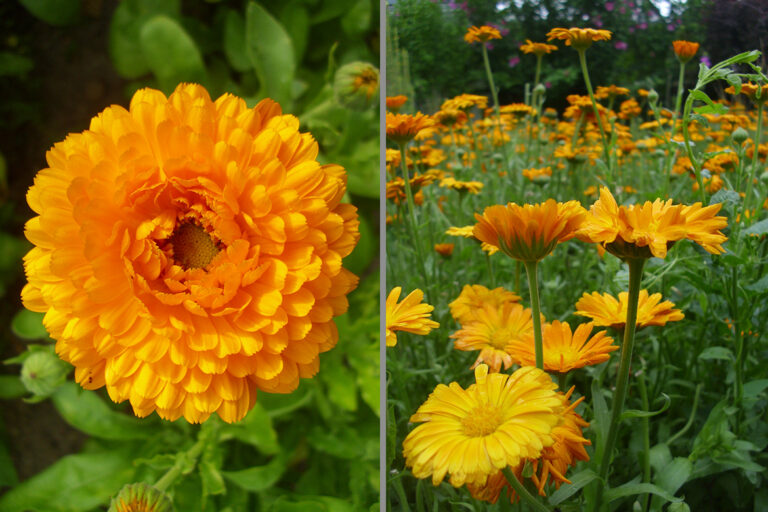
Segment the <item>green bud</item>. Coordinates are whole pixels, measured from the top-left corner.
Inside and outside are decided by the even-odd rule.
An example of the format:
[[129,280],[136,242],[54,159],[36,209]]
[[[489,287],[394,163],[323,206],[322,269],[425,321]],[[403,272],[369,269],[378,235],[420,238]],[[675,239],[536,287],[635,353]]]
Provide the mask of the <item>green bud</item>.
[[743,127],[737,127],[732,133],[732,138],[737,144],[741,144],[749,138],[749,133]]
[[546,92],[546,88],[543,84],[539,83],[534,89],[534,93],[540,95],[545,93]]
[[648,99],[649,103],[654,104],[658,103],[659,96],[657,92],[655,89],[651,89],[648,95]]
[[379,84],[379,70],[374,66],[365,62],[352,62],[339,68],[335,75],[334,82],[334,96],[337,102],[344,107],[354,110],[362,111],[377,103]]
[[126,484],[112,500],[108,512],[172,512],[174,509],[171,501],[165,493],[145,483],[134,483],[132,484]]
[[677,502],[679,503],[674,503],[670,504],[667,508],[667,512],[690,512],[690,507],[684,502]]
[[51,395],[64,381],[71,366],[64,362],[51,352],[47,350],[38,350],[30,354],[22,364],[21,377],[22,382],[29,392],[38,397],[45,397]]

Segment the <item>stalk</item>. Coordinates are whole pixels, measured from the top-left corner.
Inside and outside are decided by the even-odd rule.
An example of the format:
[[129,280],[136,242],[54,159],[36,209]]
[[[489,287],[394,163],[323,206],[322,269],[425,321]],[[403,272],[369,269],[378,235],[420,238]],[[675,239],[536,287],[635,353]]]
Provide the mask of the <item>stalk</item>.
[[540,313],[540,306],[537,277],[537,268],[538,262],[534,261],[525,261],[524,263],[528,279],[533,320],[535,349],[535,357],[536,367],[543,370],[543,348],[542,333]]
[[508,465],[503,470],[504,475],[509,483],[521,499],[521,501],[525,501],[534,511],[541,512],[550,512],[550,509],[541,503],[532,495],[528,491],[512,472]]
[[408,224],[413,244],[415,247],[418,259],[420,263],[423,279],[427,279],[426,269],[420,241],[417,237],[416,228],[415,204],[410,184],[406,163],[406,144],[400,144],[401,158],[401,168],[404,181],[404,186],[406,193],[406,200],[409,212],[407,225]]
[[602,146],[603,144],[604,154],[609,171],[610,177],[612,181],[612,177],[613,171],[612,167],[609,148],[596,102],[588,72],[586,61],[585,50],[580,50],[578,51],[581,68],[588,94],[589,94],[601,136]]
[[[505,169],[510,176],[509,164],[507,150],[501,125],[500,109],[497,92],[494,83],[489,60],[486,45],[482,44],[482,51],[484,64],[491,91],[494,104],[494,110],[496,115],[502,151],[504,159]],[[491,140],[491,146],[492,144],[492,138]]]
[[680,112],[681,107],[682,103],[682,97],[684,81],[684,71],[686,63],[682,62],[680,64],[678,83],[678,88],[675,106],[675,109],[673,121],[673,132],[675,125],[675,121]]
[[[642,429],[643,451],[643,483],[650,483],[651,470],[650,459],[650,444],[649,421],[649,417],[643,417],[641,425]],[[643,411],[648,413],[649,405],[647,390],[645,383],[645,377],[642,371],[638,377],[638,381]],[[641,504],[641,510],[645,512],[648,508],[650,494],[645,494],[642,499]]]

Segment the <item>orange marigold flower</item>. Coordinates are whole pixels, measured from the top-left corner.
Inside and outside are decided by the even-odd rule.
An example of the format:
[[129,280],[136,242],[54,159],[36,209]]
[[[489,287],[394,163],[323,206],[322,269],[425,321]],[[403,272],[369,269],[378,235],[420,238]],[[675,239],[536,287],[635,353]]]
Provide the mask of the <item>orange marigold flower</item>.
[[112,500],[108,512],[171,512],[173,508],[172,502],[165,493],[145,483],[126,484]]
[[436,122],[446,127],[450,127],[456,124],[465,122],[467,119],[466,113],[462,110],[450,108],[443,108],[432,116]]
[[526,43],[519,46],[519,49],[526,54],[530,54],[532,53],[539,57],[557,50],[559,47],[545,43],[532,42],[530,39],[526,39]]
[[142,89],[135,93],[128,109],[112,105],[92,120],[88,131],[70,135],[47,153],[48,168],[40,170],[26,198],[37,215],[26,223],[26,236],[36,246],[24,257],[28,282],[21,296],[26,308],[46,314],[44,323],[61,357],[75,366],[75,380],[88,390],[105,386],[113,401],[129,400],[136,415],[144,417],[156,410],[161,418],[202,422],[215,412],[228,423],[241,419],[255,403],[257,389],[285,393],[297,388],[300,377],[312,377],[319,368],[318,354],[334,347],[338,335],[332,318],[347,310],[347,294],[356,286],[357,277],[341,267],[341,258],[351,253],[359,237],[356,207],[341,202],[347,185],[343,167],[317,163],[318,145],[309,133],[300,134],[298,118],[282,114],[278,104],[268,99],[249,109],[243,100],[227,93],[214,102],[202,86],[181,83],[168,99],[158,90]]
[[483,183],[476,181],[459,181],[451,177],[446,177],[440,181],[439,186],[447,188],[460,192],[467,192],[473,194],[479,194],[483,187]]
[[512,203],[487,207],[482,215],[474,214],[478,222],[474,228],[474,234],[480,240],[497,247],[510,257],[524,261],[539,261],[551,252],[558,243],[572,239],[587,213],[577,200],[561,203],[549,198],[545,203],[520,205]]
[[476,367],[482,363],[488,364],[492,372],[500,372],[503,363],[504,369],[508,369],[515,361],[513,357],[513,347],[516,343],[533,346],[534,342],[533,333],[533,322],[531,310],[519,304],[507,302],[497,307],[486,305],[474,311],[473,315],[466,324],[462,324],[462,329],[451,335],[454,340],[454,346],[457,350],[468,351],[481,350],[472,368]]
[[402,287],[395,287],[390,292],[386,301],[386,343],[387,347],[395,346],[397,342],[395,331],[402,331],[426,336],[432,329],[439,327],[438,323],[428,318],[435,307],[422,302],[423,294],[422,290],[416,289],[403,299],[401,303],[397,303],[402,291]]
[[567,46],[571,46],[578,51],[583,51],[589,48],[594,41],[607,41],[611,39],[612,33],[607,30],[587,28],[579,28],[574,27],[570,28],[555,28],[549,31],[547,35],[547,40],[550,41],[556,39],[564,40]]
[[551,166],[547,166],[542,168],[536,168],[522,169],[522,175],[532,181],[545,181],[552,176],[552,170]]
[[452,108],[466,111],[475,106],[483,110],[487,107],[488,98],[486,96],[469,94],[461,94],[451,99],[445,100],[441,108],[446,109]]
[[419,112],[413,115],[407,114],[394,114],[388,111],[386,114],[386,136],[399,144],[404,144],[411,140],[423,130],[434,126],[435,122],[430,117]]
[[468,43],[476,43],[478,42],[485,43],[493,39],[501,39],[502,37],[498,29],[485,25],[479,27],[475,26],[469,27],[463,39]]
[[672,205],[672,200],[664,201],[658,199],[653,202],[647,201],[642,205],[619,206],[608,189],[601,186],[599,199],[593,204],[587,217],[578,233],[579,238],[584,241],[600,244],[603,248],[620,258],[648,258],[652,256],[664,258],[668,250],[676,241],[687,238],[693,240],[710,253],[717,254],[725,252],[721,245],[728,239],[719,230],[727,226],[727,218],[715,215],[720,209],[720,203],[702,207],[700,202],[690,206]]
[[[608,293],[602,294],[594,291],[590,294],[585,292],[575,305],[576,309],[574,314],[590,318],[598,326],[609,326],[621,330],[626,324],[628,301],[628,292],[620,292],[618,300]],[[650,294],[646,289],[640,289],[636,326],[640,328],[647,326],[664,326],[667,322],[683,320],[684,316],[680,310],[674,308],[675,304],[669,301],[660,302],[663,296],[659,293]]]
[[692,59],[697,52],[699,48],[699,43],[682,40],[677,40],[672,42],[674,52],[676,56],[681,63],[686,63]]
[[508,114],[512,115],[516,117],[523,117],[527,115],[532,115],[536,113],[536,109],[523,103],[511,103],[513,104],[504,105],[500,107],[500,114]]
[[386,108],[391,111],[396,112],[408,101],[408,97],[404,95],[398,95],[394,96],[386,96]]
[[563,403],[554,390],[556,386],[548,374],[534,367],[523,367],[511,374],[489,373],[487,365],[480,365],[475,370],[476,383],[464,389],[454,381],[448,386],[440,383],[411,418],[410,423],[422,423],[410,432],[403,443],[403,453],[406,463],[416,478],[432,478],[433,485],[439,485],[448,474],[451,485],[458,487],[464,484],[484,485],[488,478],[508,466],[515,467],[527,458],[534,459],[540,456],[542,449],[553,444],[551,431],[562,419]]
[[[740,93],[746,95],[756,104],[764,103],[768,98],[768,84],[761,85],[748,82],[741,85]],[[735,96],[736,92],[734,86],[730,86],[724,91]]]
[[439,243],[434,245],[434,248],[437,253],[444,257],[448,257],[452,256],[454,248],[454,243]]
[[608,86],[598,86],[594,94],[595,98],[600,99],[606,99],[611,97],[622,96],[627,96],[630,92],[628,88],[621,87],[614,85]]
[[515,303],[520,301],[520,296],[501,287],[491,290],[482,285],[465,285],[457,298],[449,304],[451,314],[458,323],[464,325],[476,318],[476,312],[480,310],[486,305],[495,308],[500,308],[503,304],[510,303]]
[[[606,335],[606,331],[599,331],[590,338],[594,325],[592,322],[579,325],[573,333],[569,324],[556,320],[549,324],[545,325],[542,333],[543,343],[544,369],[548,371],[555,371],[565,373],[573,369],[599,364],[608,360],[610,352],[617,350],[619,346],[613,345],[613,339]],[[513,357],[518,364],[525,365],[535,364],[534,345],[532,341],[517,339],[510,343],[509,349]]]

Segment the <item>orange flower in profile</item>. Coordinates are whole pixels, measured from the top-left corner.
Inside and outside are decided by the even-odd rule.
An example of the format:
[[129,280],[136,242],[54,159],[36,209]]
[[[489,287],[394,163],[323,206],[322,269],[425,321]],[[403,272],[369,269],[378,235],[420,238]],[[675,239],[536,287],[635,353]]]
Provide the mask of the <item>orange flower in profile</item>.
[[[740,93],[745,95],[756,104],[764,103],[768,98],[768,84],[761,85],[748,82],[741,85]],[[736,92],[734,86],[730,86],[724,91],[735,96]],[[758,99],[758,93],[760,94]]]
[[424,293],[419,289],[415,289],[398,304],[398,300],[402,291],[402,287],[395,287],[390,292],[386,301],[386,345],[390,347],[395,346],[397,342],[395,331],[402,331],[426,336],[432,329],[439,327],[438,323],[428,318],[435,307],[422,302]]
[[454,340],[454,346],[457,350],[468,351],[481,350],[472,368],[476,367],[482,363],[488,364],[492,372],[500,372],[503,363],[504,369],[508,369],[515,361],[513,357],[513,347],[517,344],[529,345],[533,347],[534,342],[533,333],[533,321],[530,309],[516,303],[505,303],[498,307],[485,306],[475,311],[473,316],[461,329],[450,336]]
[[545,203],[520,206],[514,203],[487,207],[482,215],[474,214],[478,222],[474,228],[474,234],[480,240],[496,247],[512,258],[524,261],[539,261],[552,252],[558,243],[572,239],[587,213],[577,200],[561,203],[549,198]]
[[430,117],[419,112],[413,115],[407,114],[394,114],[387,111],[386,118],[386,136],[399,144],[404,144],[413,139],[422,130],[433,127],[435,123]]
[[137,417],[157,412],[161,418],[203,422],[215,411],[227,423],[241,419],[255,403],[257,390],[285,393],[297,388],[300,377],[311,377],[319,370],[318,354],[334,347],[338,334],[332,318],[347,311],[347,294],[356,286],[357,277],[341,267],[341,259],[352,251],[359,237],[356,207],[341,202],[346,190],[346,173],[339,165],[317,163],[318,146],[310,134],[299,132],[299,119],[281,113],[280,105],[268,99],[249,109],[243,100],[227,93],[214,102],[200,85],[182,84],[167,98],[159,91],[145,88],[135,93],[128,109],[112,105],[92,120],[88,131],[70,135],[47,153],[48,168],[39,172],[26,198],[37,215],[26,223],[26,235],[35,246],[24,259],[28,282],[21,296],[26,308],[46,313],[44,324],[56,344],[56,352],[75,367],[75,380],[88,390],[105,386],[114,402],[129,400]]
[[668,250],[676,241],[687,238],[696,242],[713,255],[725,252],[721,245],[728,239],[719,230],[727,226],[727,218],[715,215],[720,209],[720,203],[702,207],[700,202],[690,206],[672,205],[672,200],[662,201],[658,199],[652,203],[648,200],[642,205],[619,206],[608,189],[601,186],[600,197],[592,206],[588,215],[578,233],[579,238],[584,241],[601,244],[603,248],[620,258],[648,258],[652,256],[664,258]]
[[398,95],[394,96],[386,96],[386,108],[391,111],[396,112],[408,101],[408,97],[404,95]]
[[467,120],[467,116],[465,112],[461,110],[452,108],[444,108],[435,113],[433,117],[436,122],[447,127],[451,127],[459,123],[463,123]]
[[699,47],[699,43],[682,40],[677,40],[672,42],[674,52],[676,56],[681,63],[686,63],[692,59],[698,51]]
[[454,243],[439,243],[434,245],[434,248],[437,253],[446,258],[452,256],[454,248]]
[[466,112],[466,111],[475,106],[483,110],[487,107],[488,98],[485,96],[469,94],[462,94],[444,101],[441,107],[443,109],[458,109]]
[[545,43],[532,42],[530,39],[526,39],[526,43],[519,46],[519,49],[526,54],[533,54],[539,57],[557,50],[559,47]]
[[510,303],[515,303],[520,301],[520,296],[501,287],[491,290],[482,285],[465,285],[457,298],[449,304],[451,314],[456,321],[463,326],[476,318],[476,312],[487,306],[494,308],[500,308],[503,304]]
[[553,28],[547,35],[547,40],[550,41],[556,39],[564,40],[567,46],[571,46],[578,51],[583,51],[589,48],[594,41],[607,41],[611,39],[612,33],[607,30],[587,28],[574,28]]
[[[596,326],[608,326],[618,329],[623,329],[626,323],[628,300],[628,292],[620,292],[618,301],[608,293],[602,294],[594,291],[590,294],[585,292],[575,305],[576,309],[574,314],[592,319]],[[675,304],[669,301],[660,302],[663,296],[659,293],[649,294],[647,290],[641,289],[639,293],[639,299],[636,326],[640,328],[647,326],[664,326],[667,322],[683,320],[684,316],[680,310],[674,308]]]
[[476,43],[478,42],[485,43],[493,39],[501,39],[502,37],[498,29],[487,25],[484,25],[479,27],[475,26],[469,27],[467,32],[464,37],[465,42],[470,43]]
[[[613,345],[613,339],[607,335],[605,331],[597,332],[590,338],[594,326],[592,322],[579,325],[573,333],[569,324],[556,320],[549,324],[544,326],[542,335],[543,341],[544,369],[548,371],[555,371],[565,373],[573,369],[599,364],[608,360],[610,352],[617,350],[619,346]],[[517,339],[510,343],[509,350],[515,361],[522,365],[532,365],[535,361],[534,346],[532,341]]]
[[483,183],[476,181],[459,181],[451,177],[446,177],[440,181],[439,186],[447,188],[460,192],[467,192],[471,194],[479,194],[483,187]]

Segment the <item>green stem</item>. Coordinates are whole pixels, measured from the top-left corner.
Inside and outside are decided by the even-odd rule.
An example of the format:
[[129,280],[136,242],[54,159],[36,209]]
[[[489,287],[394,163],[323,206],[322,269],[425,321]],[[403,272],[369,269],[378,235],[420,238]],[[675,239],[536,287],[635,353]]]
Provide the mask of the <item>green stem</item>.
[[610,149],[607,141],[602,122],[594,95],[590,79],[586,62],[586,50],[580,50],[578,51],[581,68],[588,94],[589,94],[598,126],[601,135],[601,139],[604,151],[604,154],[609,171],[609,179],[612,179],[612,166],[610,156]]
[[495,277],[493,269],[493,265],[489,253],[484,251],[488,268],[489,273],[489,277],[491,288],[495,288]]
[[691,413],[686,423],[681,430],[677,432],[667,440],[667,445],[671,445],[674,441],[684,435],[692,425],[695,418],[696,413],[698,405],[702,384],[700,383],[696,386],[695,393]]
[[541,503],[531,494],[525,488],[522,482],[520,482],[508,466],[503,469],[504,475],[509,483],[521,499],[521,501],[525,501],[534,511],[549,512],[549,508]]
[[215,419],[202,424],[199,432],[197,440],[190,449],[183,453],[178,453],[174,465],[152,486],[160,491],[164,491],[174,484],[176,480],[183,472],[185,467],[189,468],[189,460],[193,462],[192,468],[196,463],[198,458],[205,447],[215,435],[218,430]]
[[679,71],[678,88],[675,106],[675,110],[673,120],[672,134],[674,134],[674,124],[677,117],[679,115],[682,103],[683,88],[684,82],[684,71],[686,63],[682,62],[681,61]]
[[401,158],[401,168],[404,181],[404,186],[406,193],[406,201],[408,205],[409,214],[407,223],[411,236],[412,242],[416,250],[416,254],[421,266],[422,278],[427,282],[427,276],[424,258],[422,253],[421,240],[417,237],[416,226],[415,202],[410,184],[406,163],[406,149],[407,143],[400,144]]
[[[643,458],[643,483],[650,483],[651,472],[650,457],[650,444],[649,419],[647,416],[642,418],[642,422]],[[648,413],[649,407],[648,395],[645,380],[644,373],[640,372],[638,376],[638,382],[641,398],[642,410]],[[645,494],[642,499],[642,506],[641,510],[645,512],[648,508],[650,494]]]
[[535,349],[535,355],[536,367],[543,370],[543,347],[539,297],[537,277],[537,261],[523,261],[525,266],[528,279],[533,320]]
[[694,169],[694,173],[699,187],[700,198],[703,205],[706,205],[706,198],[705,191],[701,174],[701,167],[700,165],[694,156],[688,125],[690,118],[690,114],[694,100],[693,95],[690,94],[686,100],[682,120],[682,129],[686,151],[690,161]]
[[565,392],[566,390],[566,384],[567,372],[559,372],[557,373],[558,379],[558,386],[560,390],[560,391]]
[[509,164],[509,160],[505,143],[504,142],[504,136],[501,124],[500,109],[497,91],[495,87],[486,46],[483,42],[482,49],[483,59],[487,77],[491,91],[494,104],[494,110],[496,115],[498,126],[501,147],[504,159],[504,164],[505,170],[509,176],[510,175]]
[[616,388],[613,397],[611,418],[600,465],[599,477],[606,484],[599,489],[593,510],[598,510],[602,499],[603,490],[607,485],[607,477],[611,462],[613,449],[617,436],[620,419],[628,389],[629,373],[636,326],[639,295],[645,259],[628,259],[629,275],[628,308],[620,359],[620,364],[617,376]]
[[410,508],[401,479],[402,478],[397,478],[390,482],[395,489],[398,496],[401,506],[401,510],[404,512],[410,512]]

